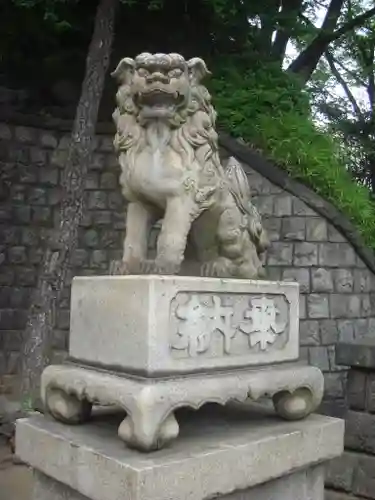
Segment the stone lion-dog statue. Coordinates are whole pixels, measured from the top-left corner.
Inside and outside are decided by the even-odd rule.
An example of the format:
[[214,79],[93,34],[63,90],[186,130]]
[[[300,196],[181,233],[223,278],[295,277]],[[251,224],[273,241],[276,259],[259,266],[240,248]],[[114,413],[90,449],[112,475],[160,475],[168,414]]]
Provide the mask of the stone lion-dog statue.
[[[248,180],[239,162],[231,157],[224,169],[220,161],[217,134],[215,130],[216,113],[211,103],[211,96],[201,81],[210,73],[202,59],[194,58],[187,61],[179,54],[143,53],[134,58],[123,58],[112,75],[120,82],[116,97],[117,106],[113,118],[117,129],[114,144],[121,169],[120,181],[122,192],[128,203],[126,218],[126,233],[122,260],[112,263],[110,274],[161,274],[172,275],[180,273],[188,240],[192,243],[201,276],[227,277],[255,279],[263,275],[261,256],[268,244],[259,213],[251,202]],[[157,242],[156,260],[147,260],[148,237],[151,226],[163,218]]]

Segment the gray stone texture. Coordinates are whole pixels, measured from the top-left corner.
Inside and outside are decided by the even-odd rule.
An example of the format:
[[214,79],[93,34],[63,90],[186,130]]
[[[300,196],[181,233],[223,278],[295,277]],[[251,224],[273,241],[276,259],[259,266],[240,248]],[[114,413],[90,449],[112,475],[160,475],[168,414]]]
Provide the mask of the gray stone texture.
[[375,365],[372,351],[374,343],[366,339],[350,343],[337,344],[337,362],[343,362],[351,366],[348,374],[346,395],[348,409],[345,413],[345,452],[341,457],[332,461],[328,468],[326,476],[326,485],[329,489],[325,498],[335,500],[375,499],[375,389]]
[[[323,467],[326,462],[340,455],[343,447],[343,422],[335,419],[314,415],[304,421],[292,422],[277,421],[263,410],[249,409],[220,409],[208,407],[192,413],[180,412],[181,436],[168,447],[156,453],[143,454],[125,447],[117,437],[118,415],[114,414],[111,419],[98,416],[91,423],[81,426],[65,426],[42,416],[18,420],[16,432],[16,453],[22,460],[41,473],[69,487],[65,496],[57,494],[56,500],[84,500],[78,496],[71,496],[72,490],[92,500],[184,500],[188,498],[199,500],[210,498],[251,498],[255,500],[323,500]],[[50,497],[43,494],[33,500],[53,499],[54,484],[44,484],[50,491]]]
[[[276,479],[256,487],[238,491],[225,495],[214,497],[223,500],[247,500],[250,498],[253,500],[289,500],[293,499],[304,500],[323,500],[324,471],[322,466],[318,466],[311,469],[299,471],[285,477]],[[82,495],[68,486],[36,471],[34,473],[34,486],[32,500],[91,500],[86,496]],[[102,500],[110,500],[114,497],[107,497]],[[166,500],[170,498],[165,497]]]
[[[343,397],[343,374],[336,371],[342,369],[343,363],[334,362],[334,346],[339,341],[349,341],[367,336],[375,327],[375,277],[343,235],[327,220],[300,199],[271,182],[249,166],[245,166],[255,203],[262,215],[271,243],[266,258],[267,277],[272,280],[298,281],[300,285],[301,344],[304,358],[325,369],[326,375],[326,397],[335,399]],[[43,241],[57,222],[61,190],[61,177],[70,136],[58,130],[9,125],[2,123],[0,127],[1,148],[0,159],[5,164],[5,202],[0,209],[0,376],[15,374],[19,365],[20,334],[24,328],[31,288],[36,284],[38,265],[43,256],[42,249]],[[106,274],[110,261],[120,258],[125,227],[125,208],[118,182],[119,171],[110,135],[98,135],[92,163],[86,182],[86,196],[87,208],[80,227],[79,246],[74,255],[75,275]],[[69,287],[60,305],[61,313],[57,314],[56,333],[54,341],[60,353],[66,348],[69,313]],[[150,232],[150,257],[155,250],[158,228]]]

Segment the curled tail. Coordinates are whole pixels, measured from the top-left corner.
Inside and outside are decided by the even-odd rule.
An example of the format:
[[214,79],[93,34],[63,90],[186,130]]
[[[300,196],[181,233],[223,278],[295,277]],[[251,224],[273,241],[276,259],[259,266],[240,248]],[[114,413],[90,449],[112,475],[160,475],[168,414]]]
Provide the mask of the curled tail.
[[225,168],[226,177],[229,183],[230,190],[240,210],[244,216],[244,222],[252,240],[257,249],[258,254],[262,253],[268,248],[269,244],[267,236],[262,224],[260,215],[258,211],[251,201],[251,194],[248,180],[242,166],[235,157],[230,157]]

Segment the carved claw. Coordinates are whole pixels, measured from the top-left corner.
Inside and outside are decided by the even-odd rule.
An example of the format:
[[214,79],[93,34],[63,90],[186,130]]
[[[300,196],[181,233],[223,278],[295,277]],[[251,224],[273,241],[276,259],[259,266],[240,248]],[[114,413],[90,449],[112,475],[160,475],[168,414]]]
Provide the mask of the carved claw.
[[232,263],[228,260],[224,258],[219,257],[218,259],[204,263],[201,267],[200,274],[205,277],[217,277],[228,278],[233,277],[233,273],[231,271]]
[[177,275],[180,270],[180,266],[170,262],[161,262],[157,260],[146,260],[140,263],[140,274],[147,274],[170,275]]
[[110,265],[109,274],[112,275],[131,275],[140,274],[141,262],[135,259],[129,262],[121,260],[117,261],[112,261]]

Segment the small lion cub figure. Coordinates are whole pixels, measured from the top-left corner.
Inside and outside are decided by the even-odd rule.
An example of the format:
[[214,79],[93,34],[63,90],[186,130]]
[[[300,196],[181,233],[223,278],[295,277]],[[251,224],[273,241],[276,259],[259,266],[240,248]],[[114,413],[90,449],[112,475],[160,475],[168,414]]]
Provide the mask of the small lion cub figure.
[[[215,128],[216,113],[211,103],[211,96],[201,82],[209,72],[204,61],[198,57],[187,61],[179,54],[143,53],[134,58],[123,58],[112,75],[120,82],[116,97],[117,107],[113,115],[117,130],[114,143],[121,168],[120,182],[123,194],[128,203],[123,258],[112,266],[112,274],[180,274],[188,237],[194,247],[202,276],[231,277],[254,279],[262,275],[261,256],[268,244],[259,213],[252,204],[247,177],[236,158],[230,158],[225,169],[221,164],[218,152],[218,138]],[[157,255],[154,261],[147,260],[148,235],[151,225],[163,218],[157,244]]]

